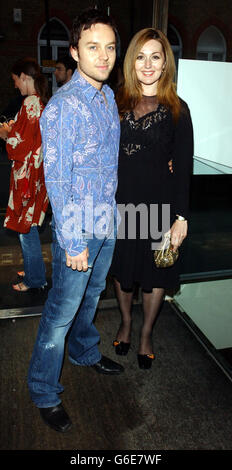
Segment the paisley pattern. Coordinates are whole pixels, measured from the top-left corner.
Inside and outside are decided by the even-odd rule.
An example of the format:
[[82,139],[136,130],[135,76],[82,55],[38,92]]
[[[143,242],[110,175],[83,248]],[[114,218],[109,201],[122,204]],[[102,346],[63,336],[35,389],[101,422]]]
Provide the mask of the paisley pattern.
[[[91,211],[86,211],[86,198],[92,199],[93,225],[99,227],[96,222],[99,217],[97,208],[104,204],[107,209],[115,210],[115,195],[117,184],[118,146],[119,148],[120,127],[118,113],[112,90],[105,84],[100,92],[83,78],[76,70],[71,80],[59,89],[49,102],[40,120],[43,146],[45,181],[55,220],[57,237],[61,247],[65,249],[73,257],[85,249],[86,243],[82,234],[87,226],[91,226]],[[101,230],[103,234],[107,232],[107,226],[102,226]],[[80,222],[80,210],[82,215],[82,219]]]

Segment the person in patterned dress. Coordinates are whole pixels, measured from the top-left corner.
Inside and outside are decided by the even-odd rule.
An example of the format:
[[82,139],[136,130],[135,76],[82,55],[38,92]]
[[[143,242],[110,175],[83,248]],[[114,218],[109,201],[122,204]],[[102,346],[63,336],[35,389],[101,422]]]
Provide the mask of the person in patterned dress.
[[[131,213],[128,209],[128,219],[122,217],[126,236],[117,238],[112,264],[110,271],[115,280],[115,285],[122,318],[114,343],[116,354],[127,355],[130,345],[132,318],[131,311],[134,286],[139,286],[142,290],[142,298],[144,319],[141,330],[138,354],[139,368],[150,369],[154,356],[152,342],[152,330],[163,300],[165,288],[172,288],[178,285],[178,262],[171,267],[165,268],[157,268],[154,261],[154,245],[158,245],[160,236],[169,231],[174,251],[180,246],[187,234],[189,188],[193,151],[193,135],[191,118],[187,104],[177,96],[173,81],[175,72],[175,62],[169,42],[163,33],[152,28],[147,28],[138,32],[131,41],[126,54],[124,64],[124,84],[119,90],[116,97],[121,119],[121,132],[118,175],[118,186],[116,198],[119,207],[132,206],[137,209],[136,230],[130,236],[131,226],[130,221]],[[162,218],[163,210],[168,208],[170,212]],[[154,218],[154,206],[156,206],[158,215]],[[172,171],[169,170],[170,162],[172,162]],[[142,222],[146,216],[147,222]]]
[[43,288],[46,284],[45,267],[42,254],[38,228],[43,222],[48,205],[48,198],[44,180],[43,161],[41,147],[41,136],[39,124],[39,120],[45,105],[48,100],[48,87],[47,80],[40,71],[40,67],[33,58],[24,58],[16,63],[12,69],[12,78],[15,85],[25,97],[21,107],[14,120],[9,126],[3,126],[0,134],[6,141],[6,148],[8,157],[12,164],[8,205],[4,222],[4,227],[18,232],[23,254],[24,266],[20,282],[13,285],[13,289],[20,292],[25,292],[33,288]]

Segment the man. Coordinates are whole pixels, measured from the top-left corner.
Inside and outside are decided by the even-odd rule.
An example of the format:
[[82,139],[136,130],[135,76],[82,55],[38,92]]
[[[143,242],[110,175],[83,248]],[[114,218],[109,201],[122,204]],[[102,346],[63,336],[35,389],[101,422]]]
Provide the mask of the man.
[[74,72],[76,68],[76,62],[73,58],[68,55],[58,59],[56,62],[55,70],[54,73],[58,87],[60,87],[66,83],[71,79]]
[[[43,145],[45,178],[47,189],[53,212],[53,284],[44,308],[29,371],[29,387],[32,399],[38,408],[44,421],[55,430],[65,432],[72,424],[57,395],[64,390],[59,381],[63,359],[65,338],[69,330],[68,346],[69,358],[74,365],[92,366],[97,372],[107,374],[119,374],[124,370],[122,366],[101,355],[98,349],[99,335],[93,321],[100,294],[104,288],[106,276],[111,263],[115,240],[111,233],[112,221],[115,216],[115,193],[117,185],[117,168],[119,137],[119,121],[117,109],[112,90],[103,83],[108,77],[114,65],[116,43],[114,26],[111,18],[94,9],[83,13],[74,21],[71,39],[71,55],[78,63],[77,69],[68,83],[59,89],[49,102],[42,116],[41,127]],[[108,212],[108,218],[103,216]]]

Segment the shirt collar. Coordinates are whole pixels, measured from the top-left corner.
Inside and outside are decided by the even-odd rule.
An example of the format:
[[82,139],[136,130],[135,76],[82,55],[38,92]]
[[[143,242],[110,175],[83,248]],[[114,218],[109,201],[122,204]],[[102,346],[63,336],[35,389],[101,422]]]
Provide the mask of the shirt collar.
[[[101,92],[87,81],[76,69],[70,81],[74,82],[72,83],[78,84],[78,86],[82,91],[85,95],[88,101],[90,102],[94,99],[97,94],[101,94]],[[110,89],[107,85],[104,84],[101,90],[102,91],[104,92],[107,97],[109,97],[109,93]]]

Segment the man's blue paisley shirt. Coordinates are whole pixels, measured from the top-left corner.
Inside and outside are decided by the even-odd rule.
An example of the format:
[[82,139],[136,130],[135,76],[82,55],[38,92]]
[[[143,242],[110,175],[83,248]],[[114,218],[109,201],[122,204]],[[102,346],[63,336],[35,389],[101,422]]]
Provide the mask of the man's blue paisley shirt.
[[45,182],[53,213],[57,238],[60,245],[70,256],[75,256],[83,251],[87,245],[85,234],[86,232],[104,236],[108,233],[109,212],[116,214],[115,194],[117,187],[117,173],[120,126],[117,108],[112,90],[105,84],[102,88],[102,93],[85,80],[76,70],[71,80],[57,91],[47,104],[40,120],[44,165]]

